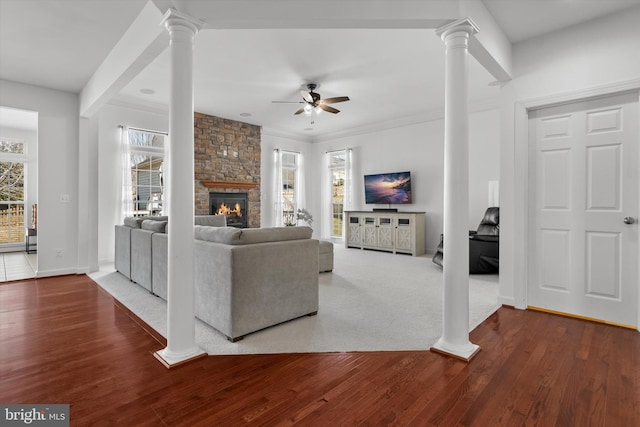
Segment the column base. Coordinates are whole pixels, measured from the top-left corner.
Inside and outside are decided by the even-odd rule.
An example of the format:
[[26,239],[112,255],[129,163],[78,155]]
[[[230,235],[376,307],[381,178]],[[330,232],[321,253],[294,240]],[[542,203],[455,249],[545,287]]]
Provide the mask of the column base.
[[443,343],[441,338],[440,340],[430,348],[430,351],[441,354],[447,356],[453,357],[463,361],[468,362],[481,350],[479,346],[474,344],[470,342],[465,345],[454,345]]
[[167,348],[153,353],[154,357],[162,363],[165,367],[169,369],[174,368],[193,361],[209,356],[206,352],[197,347],[194,351],[183,354],[170,354]]

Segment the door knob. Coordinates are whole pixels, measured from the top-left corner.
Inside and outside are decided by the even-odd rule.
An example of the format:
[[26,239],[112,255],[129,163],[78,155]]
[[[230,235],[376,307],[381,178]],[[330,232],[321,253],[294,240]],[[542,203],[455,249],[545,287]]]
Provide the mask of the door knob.
[[635,219],[631,217],[624,217],[623,222],[626,224],[633,224],[635,221]]

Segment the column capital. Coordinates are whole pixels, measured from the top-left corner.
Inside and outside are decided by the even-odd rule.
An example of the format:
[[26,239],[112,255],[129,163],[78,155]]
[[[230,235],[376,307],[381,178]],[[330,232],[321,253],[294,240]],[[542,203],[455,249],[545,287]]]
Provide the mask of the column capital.
[[468,16],[467,18],[463,18],[444,25],[436,29],[436,34],[444,41],[448,35],[458,32],[466,32],[469,36],[480,32],[477,26]]
[[165,14],[160,24],[165,26],[168,31],[175,25],[185,26],[191,29],[195,35],[205,24],[205,21],[198,19],[184,13],[177,11],[176,9],[170,8]]

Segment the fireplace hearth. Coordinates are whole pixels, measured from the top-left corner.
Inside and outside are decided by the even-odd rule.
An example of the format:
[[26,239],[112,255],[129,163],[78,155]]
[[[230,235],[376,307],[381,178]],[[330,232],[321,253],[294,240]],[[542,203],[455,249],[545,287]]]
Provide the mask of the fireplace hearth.
[[248,197],[247,193],[224,192],[209,192],[209,214],[213,215],[218,214],[224,214],[226,217],[227,226],[231,226],[239,228],[247,228],[248,220],[248,211],[247,207],[248,203]]

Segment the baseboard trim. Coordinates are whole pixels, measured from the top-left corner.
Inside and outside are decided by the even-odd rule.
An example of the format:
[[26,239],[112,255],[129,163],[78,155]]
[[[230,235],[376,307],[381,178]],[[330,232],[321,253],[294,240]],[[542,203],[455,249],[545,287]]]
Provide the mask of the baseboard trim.
[[162,356],[161,351],[153,352],[153,356],[168,369],[172,369],[183,366],[189,363],[197,361],[204,358],[208,357],[208,354],[205,352],[201,352],[191,357],[172,363],[167,360]]
[[612,322],[600,319],[569,313],[552,310],[534,306],[527,306],[528,310],[536,311],[551,314],[588,321],[619,327],[627,329],[638,330],[637,326],[635,326],[614,322]]
[[472,344],[468,350],[460,352],[461,351],[455,351],[445,348],[438,343],[435,343],[430,349],[430,351],[441,355],[454,358],[468,363],[480,352],[481,348],[478,346]]
[[516,307],[515,300],[516,299],[512,297],[508,297],[498,296],[498,301],[497,299],[498,304],[505,306],[507,306]]
[[67,275],[76,275],[78,274],[78,270],[74,268],[66,268],[68,269],[50,270],[42,270],[38,269],[36,273],[36,277],[39,278]]

